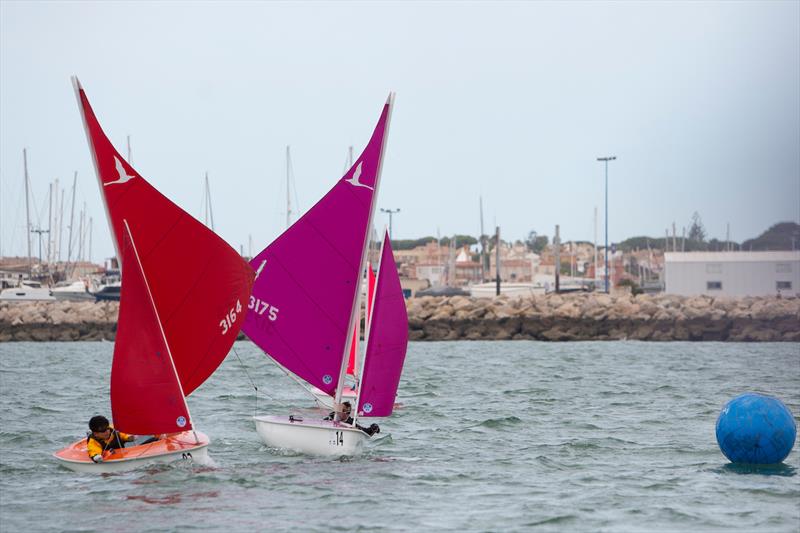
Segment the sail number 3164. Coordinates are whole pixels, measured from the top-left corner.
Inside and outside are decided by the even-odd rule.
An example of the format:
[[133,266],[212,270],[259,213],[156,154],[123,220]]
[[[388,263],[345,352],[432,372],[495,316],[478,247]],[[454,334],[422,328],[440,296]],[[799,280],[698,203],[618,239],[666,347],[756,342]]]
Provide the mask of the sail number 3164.
[[277,319],[278,308],[270,305],[266,302],[252,296],[250,296],[248,308],[254,312],[259,315],[264,315],[268,311],[267,315],[270,321],[276,321]]
[[238,315],[242,310],[242,306],[239,299],[237,299],[236,305],[228,311],[223,320],[221,320],[219,324],[221,328],[221,334],[224,335],[231,329],[233,325],[236,321]]

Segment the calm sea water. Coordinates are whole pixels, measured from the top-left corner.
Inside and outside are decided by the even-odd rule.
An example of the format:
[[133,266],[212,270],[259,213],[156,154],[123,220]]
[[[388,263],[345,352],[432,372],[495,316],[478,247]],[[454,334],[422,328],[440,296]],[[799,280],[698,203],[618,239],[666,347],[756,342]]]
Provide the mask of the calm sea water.
[[456,530],[479,531],[701,531],[705,530],[796,531],[800,528],[800,456],[796,448],[782,467],[734,469],[719,451],[713,433],[720,406],[740,392],[757,391],[776,395],[800,416],[800,344],[639,343],[635,342],[544,343],[514,342],[411,343],[394,416],[381,421],[382,432],[361,458],[323,459],[271,451],[258,442],[251,418],[256,408],[260,414],[285,413],[289,407],[312,407],[309,397],[246,341],[234,347],[261,392],[256,406],[255,393],[240,362],[232,353],[215,375],[188,400],[197,427],[213,438],[210,450],[216,466],[162,466],[106,476],[76,474],[59,466],[49,454],[84,435],[86,420],[95,413],[109,413],[108,386],[113,343],[0,343],[0,530],[5,531],[101,531],[110,526],[127,531],[201,530],[396,531]]

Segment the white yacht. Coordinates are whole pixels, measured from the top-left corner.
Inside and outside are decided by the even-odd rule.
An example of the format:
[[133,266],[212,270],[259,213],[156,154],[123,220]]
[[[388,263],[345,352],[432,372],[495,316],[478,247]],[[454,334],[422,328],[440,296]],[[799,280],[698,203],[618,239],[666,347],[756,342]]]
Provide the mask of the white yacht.
[[63,301],[95,301],[95,295],[89,291],[88,284],[85,280],[76,280],[71,282],[59,282],[51,290],[52,295],[56,300]]
[[19,286],[0,290],[0,301],[53,301],[56,299],[52,296],[49,287],[42,287],[41,283],[29,280],[22,280]]

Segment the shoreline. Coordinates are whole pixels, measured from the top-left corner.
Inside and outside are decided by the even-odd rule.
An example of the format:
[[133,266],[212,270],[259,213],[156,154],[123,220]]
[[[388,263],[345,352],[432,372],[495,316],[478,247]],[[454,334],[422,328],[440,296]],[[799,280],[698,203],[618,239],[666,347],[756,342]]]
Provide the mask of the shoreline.
[[[492,299],[478,299],[462,296],[413,298],[406,301],[409,318],[409,338],[413,341],[470,340],[530,340],[553,341],[631,340],[656,341],[800,342],[800,298],[779,299],[774,297],[714,298],[707,296],[684,297],[664,294],[631,296],[627,294],[612,296],[600,293],[580,293],[563,295],[553,294],[514,299],[502,296]],[[57,302],[0,302],[0,342],[31,341],[45,342],[114,340],[119,302]]]

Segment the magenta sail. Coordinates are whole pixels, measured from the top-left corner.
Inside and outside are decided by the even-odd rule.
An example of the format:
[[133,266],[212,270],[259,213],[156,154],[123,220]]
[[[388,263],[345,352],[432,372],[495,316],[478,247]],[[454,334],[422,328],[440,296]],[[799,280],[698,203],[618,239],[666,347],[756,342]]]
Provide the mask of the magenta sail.
[[388,234],[385,234],[373,304],[359,393],[358,416],[371,417],[383,417],[391,415],[402,370],[408,342],[408,320],[404,297]]
[[247,336],[278,363],[304,380],[331,395],[336,390],[349,333],[351,317],[356,300],[369,225],[374,206],[390,109],[391,98],[384,107],[377,125],[368,144],[353,166],[324,197],[271,244],[250,262],[257,275],[243,329]]

